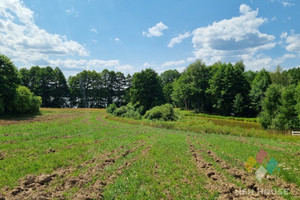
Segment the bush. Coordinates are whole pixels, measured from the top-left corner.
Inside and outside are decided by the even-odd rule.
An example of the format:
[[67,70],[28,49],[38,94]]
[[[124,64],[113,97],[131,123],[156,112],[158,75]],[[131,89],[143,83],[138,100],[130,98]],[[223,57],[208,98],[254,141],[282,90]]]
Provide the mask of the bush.
[[16,91],[16,95],[14,100],[13,101],[13,107],[12,111],[15,113],[33,113],[38,112],[41,104],[42,103],[41,98],[41,97],[34,96],[33,94],[27,87],[23,86],[19,86]]
[[42,98],[39,96],[33,96],[32,101],[32,103],[30,111],[31,113],[35,113],[39,112],[39,109],[42,104]]
[[149,110],[148,110],[144,116],[145,119],[152,120],[157,119],[155,120],[169,121],[173,121],[177,119],[177,118],[174,112],[173,106],[170,104],[164,104],[166,105],[158,106],[157,106]]
[[111,104],[107,107],[106,111],[107,109],[107,112],[112,114],[117,108],[116,104],[114,103],[112,104]]
[[112,114],[116,116],[121,116],[127,112],[128,110],[127,106],[123,106],[121,107],[116,109]]
[[142,118],[141,114],[137,111],[131,109],[129,110],[121,116],[124,117],[137,119],[141,119]]
[[116,116],[123,117],[138,119],[141,119],[142,117],[140,113],[140,109],[138,108],[136,108],[130,103],[125,106],[119,107],[121,108],[116,108],[114,112],[112,114]]

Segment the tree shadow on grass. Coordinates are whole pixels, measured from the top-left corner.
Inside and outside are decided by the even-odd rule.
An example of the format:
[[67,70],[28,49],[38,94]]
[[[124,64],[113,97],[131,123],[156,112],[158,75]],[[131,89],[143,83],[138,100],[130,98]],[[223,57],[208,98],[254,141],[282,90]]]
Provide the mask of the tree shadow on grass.
[[33,121],[37,118],[43,115],[39,112],[38,113],[32,114],[12,114],[4,116],[0,116],[0,126],[10,125],[11,124],[24,123]]

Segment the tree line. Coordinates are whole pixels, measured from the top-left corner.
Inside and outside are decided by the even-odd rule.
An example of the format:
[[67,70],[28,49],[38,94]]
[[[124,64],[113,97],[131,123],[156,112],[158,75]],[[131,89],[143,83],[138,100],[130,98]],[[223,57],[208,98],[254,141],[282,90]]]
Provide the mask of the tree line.
[[[1,57],[9,60],[8,64],[1,64],[1,75],[0,112],[2,107],[3,113],[15,111],[10,103],[10,97],[18,93],[17,88],[21,85],[31,93],[32,99],[37,99],[39,95],[42,100],[42,107],[104,108],[113,103],[120,107],[129,103],[143,115],[151,108],[167,103],[179,108],[194,110],[198,112],[228,116],[255,117],[259,116],[262,126],[266,128],[283,129],[299,128],[300,108],[300,67],[287,70],[283,70],[278,66],[275,71],[270,72],[263,69],[259,71],[245,71],[245,67],[242,61],[233,64],[218,62],[208,67],[199,60],[191,64],[181,73],[176,70],[167,70],[159,75],[152,69],[146,69],[134,74],[125,76],[122,72],[110,71],[106,69],[101,72],[85,70],[67,79],[59,68],[33,66],[29,69],[23,68],[18,71],[6,56]],[[5,69],[4,65],[12,66],[12,70],[7,70],[11,75],[4,74]]]

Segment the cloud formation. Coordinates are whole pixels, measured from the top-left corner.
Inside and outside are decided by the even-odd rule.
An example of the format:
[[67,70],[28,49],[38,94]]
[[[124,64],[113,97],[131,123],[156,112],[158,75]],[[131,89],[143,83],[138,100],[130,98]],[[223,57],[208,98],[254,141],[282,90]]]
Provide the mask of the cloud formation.
[[176,66],[180,65],[185,64],[186,61],[184,60],[181,60],[177,61],[170,61],[163,63],[161,67],[165,67]]
[[92,27],[90,31],[96,33],[98,33],[97,29],[93,28]]
[[240,7],[240,16],[222,20],[214,23],[206,27],[200,27],[193,31],[193,37],[192,41],[194,46],[194,52],[195,58],[204,60],[208,65],[220,60],[227,62],[231,62],[254,56],[258,51],[268,49],[275,47],[275,36],[266,34],[259,31],[260,26],[268,20],[266,19],[258,17],[258,10],[252,10],[248,5],[242,4]]
[[148,31],[147,32],[143,31],[143,35],[149,37],[158,37],[163,35],[163,31],[169,28],[164,24],[161,22],[157,23],[155,26],[148,28]]
[[48,56],[88,56],[89,54],[86,48],[73,40],[68,40],[66,36],[50,33],[43,29],[40,29],[34,22],[34,14],[31,10],[24,6],[22,2],[18,0],[8,0],[4,1],[0,1],[0,53],[4,54],[19,62],[23,63],[24,65],[33,64],[45,63],[48,59]]
[[295,4],[290,2],[284,1],[282,2],[281,2],[283,6],[287,7],[291,7],[295,5]]
[[71,16],[78,17],[79,16],[79,12],[73,7],[71,8],[66,10],[66,13],[69,15],[73,15]]
[[172,48],[175,44],[178,44],[182,42],[182,40],[183,40],[191,36],[191,33],[189,32],[185,32],[184,34],[180,34],[177,36],[171,39],[168,45],[168,47]]
[[296,53],[300,56],[300,34],[296,34],[292,32],[290,35],[286,32],[285,32],[283,33],[282,33],[281,37],[284,42],[285,47],[287,51],[291,52],[295,52]]

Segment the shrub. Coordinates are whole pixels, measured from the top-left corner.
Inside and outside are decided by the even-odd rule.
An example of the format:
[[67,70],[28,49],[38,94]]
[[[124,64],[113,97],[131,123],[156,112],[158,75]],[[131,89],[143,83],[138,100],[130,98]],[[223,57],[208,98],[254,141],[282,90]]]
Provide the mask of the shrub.
[[142,118],[141,114],[137,111],[131,109],[129,110],[121,116],[124,117],[137,119],[141,119]]
[[121,116],[127,112],[128,110],[129,109],[125,106],[123,106],[121,107],[116,109],[113,113],[113,115],[117,116]]
[[116,104],[114,103],[112,104],[111,104],[107,107],[106,111],[107,109],[107,112],[112,114],[117,108]]
[[42,104],[42,98],[39,96],[33,96],[32,101],[30,112],[32,113],[36,113],[39,112],[39,109]]
[[11,110],[15,113],[31,113],[38,112],[41,104],[42,103],[41,98],[41,97],[34,96],[33,94],[27,87],[23,86],[19,86],[16,91],[16,95],[13,101],[13,110]]
[[157,106],[147,111],[143,118],[145,118],[149,120],[154,120],[154,119],[158,120],[167,121],[171,121],[176,120],[177,117],[176,116],[174,112],[173,106],[170,104],[164,104],[166,105],[158,106]]
[[138,119],[141,119],[142,117],[140,113],[140,109],[138,108],[136,108],[130,103],[125,106],[119,107],[121,108],[116,108],[114,112],[112,114],[116,116],[123,117]]

